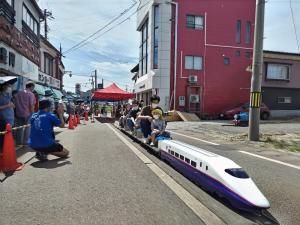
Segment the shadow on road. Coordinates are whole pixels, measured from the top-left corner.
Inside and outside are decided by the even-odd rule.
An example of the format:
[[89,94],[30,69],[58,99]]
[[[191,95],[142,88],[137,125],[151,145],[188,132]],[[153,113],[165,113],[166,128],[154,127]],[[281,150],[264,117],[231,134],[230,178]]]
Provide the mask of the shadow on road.
[[53,169],[65,166],[66,165],[68,165],[73,164],[69,161],[65,161],[67,160],[65,159],[58,158],[58,159],[51,160],[44,162],[37,161],[31,164],[34,168],[40,168],[49,169]]
[[95,117],[96,120],[101,123],[111,123],[111,124],[115,123],[116,119],[117,118],[113,118],[99,117]]

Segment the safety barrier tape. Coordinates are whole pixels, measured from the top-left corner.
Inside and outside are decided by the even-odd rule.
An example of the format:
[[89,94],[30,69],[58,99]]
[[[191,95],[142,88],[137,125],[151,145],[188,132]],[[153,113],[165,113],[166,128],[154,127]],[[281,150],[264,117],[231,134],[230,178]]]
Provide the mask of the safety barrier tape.
[[[32,125],[28,124],[26,125],[12,128],[12,132],[13,131],[21,129],[27,128],[31,126]],[[4,132],[0,132],[0,135],[4,135],[8,132],[6,131],[2,131]]]

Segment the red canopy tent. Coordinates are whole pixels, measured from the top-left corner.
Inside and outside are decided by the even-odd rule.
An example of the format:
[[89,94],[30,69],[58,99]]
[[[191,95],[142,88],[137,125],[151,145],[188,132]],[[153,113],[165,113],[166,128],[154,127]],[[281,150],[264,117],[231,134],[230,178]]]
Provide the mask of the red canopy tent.
[[133,93],[127,92],[121,89],[114,83],[108,87],[104,89],[98,90],[97,91],[93,93],[92,98],[93,101],[113,101],[111,102],[118,101],[127,100],[135,97],[135,94]]

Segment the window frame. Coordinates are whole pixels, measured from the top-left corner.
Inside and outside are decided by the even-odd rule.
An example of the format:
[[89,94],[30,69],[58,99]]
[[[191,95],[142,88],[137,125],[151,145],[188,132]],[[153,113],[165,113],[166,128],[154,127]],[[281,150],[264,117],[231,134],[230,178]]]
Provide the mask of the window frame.
[[245,42],[246,44],[250,44],[251,43],[252,35],[252,22],[248,21],[246,23],[246,29]]
[[[279,63],[269,62],[265,62],[265,77],[266,81],[284,81],[289,82],[290,80],[290,73],[292,64],[284,63]],[[284,66],[287,67],[287,74],[286,79],[269,77],[268,74],[269,70],[268,70],[270,65]]]
[[[186,17],[186,28],[196,30],[204,30],[205,23],[204,19],[205,20],[204,16],[199,15],[195,15],[187,14]],[[202,26],[201,24],[197,24],[196,21],[197,18],[201,18],[202,22]],[[189,18],[193,19],[192,20],[192,22],[190,22]]]
[[[277,97],[277,103],[280,104],[292,104],[293,103],[292,98],[293,97],[283,97],[279,96],[281,97]],[[284,99],[284,101],[280,101],[280,99]],[[290,99],[290,101],[286,101],[286,99]]]
[[44,55],[44,73],[48,75],[53,77],[54,75],[54,58],[49,54],[45,52]]
[[16,56],[13,52],[9,52],[9,57],[8,55],[9,59],[9,66],[15,67],[15,60]]
[[[202,71],[203,69],[203,57],[201,56],[190,55],[186,55],[185,58],[185,67],[183,67],[187,70],[193,70]],[[187,58],[192,58],[192,68],[187,68]],[[201,69],[195,68],[195,59],[196,59],[199,58],[200,60],[200,68]]]
[[[33,33],[34,35],[39,36],[40,30],[40,25],[39,23],[35,18],[28,8],[25,4],[26,3],[23,3],[22,12],[22,20],[28,27]],[[38,25],[37,26],[36,33],[34,30],[34,24]]]
[[[148,49],[149,31],[148,27],[149,23],[148,22],[149,20],[147,19],[144,23],[140,30],[141,34],[140,54],[140,62],[139,60],[140,66],[140,77],[148,73]],[[145,36],[146,34],[146,38]]]
[[236,31],[235,40],[237,44],[241,44],[241,39],[242,23],[240,19],[236,21]]
[[225,66],[229,66],[230,65],[230,61],[231,61],[229,57],[224,57],[223,60],[223,62]]
[[0,63],[7,64],[7,62],[8,54],[7,56],[8,52],[7,49],[3,47],[1,47],[0,50]]
[[160,19],[159,18],[160,14],[159,9],[159,5],[154,5],[153,11],[154,11],[154,27],[153,33],[154,37],[153,38],[153,69],[158,69],[158,65],[159,49],[159,23]]

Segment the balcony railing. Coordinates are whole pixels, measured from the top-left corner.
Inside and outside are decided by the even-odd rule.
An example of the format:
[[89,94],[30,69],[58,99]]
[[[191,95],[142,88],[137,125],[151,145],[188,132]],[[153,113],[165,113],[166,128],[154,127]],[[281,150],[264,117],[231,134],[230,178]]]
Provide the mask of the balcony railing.
[[0,16],[4,16],[11,24],[14,24],[15,22],[15,11],[11,5],[10,5],[4,0],[5,1],[0,1]]

